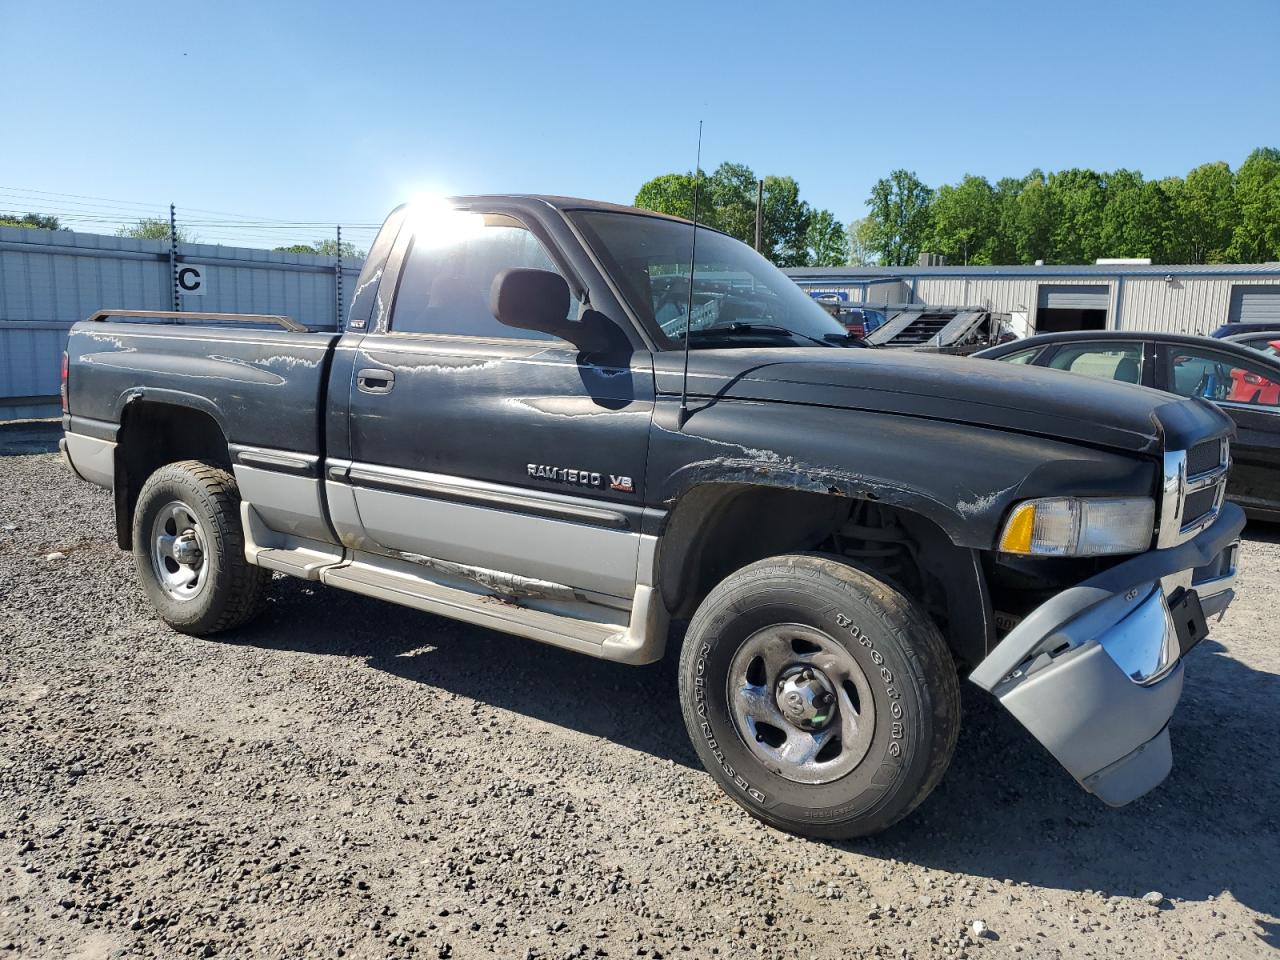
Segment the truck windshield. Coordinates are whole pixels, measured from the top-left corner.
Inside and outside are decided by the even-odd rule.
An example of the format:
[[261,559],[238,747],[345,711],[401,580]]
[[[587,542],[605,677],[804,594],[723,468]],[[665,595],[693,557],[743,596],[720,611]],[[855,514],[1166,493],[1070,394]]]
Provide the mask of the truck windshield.
[[690,319],[690,263],[694,232],[690,224],[637,214],[590,210],[568,212],[608,271],[616,278],[629,304],[666,350],[682,347],[687,332],[693,349],[744,345],[773,346],[851,345],[847,330],[778,269],[745,244],[714,230],[698,227],[695,268],[692,279],[692,315]]

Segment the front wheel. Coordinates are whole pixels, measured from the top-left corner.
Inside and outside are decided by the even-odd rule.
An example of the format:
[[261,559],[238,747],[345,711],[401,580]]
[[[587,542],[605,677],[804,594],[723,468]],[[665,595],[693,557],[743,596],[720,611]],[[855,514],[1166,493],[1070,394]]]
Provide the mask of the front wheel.
[[240,495],[233,475],[221,467],[198,461],[183,461],[162,466],[146,480],[136,504],[132,533],[134,559],[143,588],[162,619],[180,631],[196,635],[206,635],[240,626],[260,611],[270,572],[247,563],[239,513]]
[[683,643],[679,675],[680,698],[686,726],[704,766],[734,800],[762,821],[785,830],[816,837],[851,837],[880,832],[915,809],[940,781],[954,751],[960,718],[959,686],[954,662],[936,626],[912,601],[869,574],[830,557],[791,555],[762,560],[737,572],[716,587],[699,607]]

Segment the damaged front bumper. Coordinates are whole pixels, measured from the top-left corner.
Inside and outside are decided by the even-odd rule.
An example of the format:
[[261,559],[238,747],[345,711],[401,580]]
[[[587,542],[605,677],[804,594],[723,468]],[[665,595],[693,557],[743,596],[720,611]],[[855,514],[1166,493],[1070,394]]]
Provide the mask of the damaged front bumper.
[[1226,503],[1215,523],[1184,544],[1139,555],[1058,594],[1023,619],[974,670],[969,679],[993,694],[1085,788],[1112,806],[1128,803],[1154,788],[1169,774],[1172,760],[1167,726],[1181,694],[1183,676],[1182,656],[1207,635],[1207,619],[1221,615],[1232,600],[1238,539],[1246,519],[1240,507]]

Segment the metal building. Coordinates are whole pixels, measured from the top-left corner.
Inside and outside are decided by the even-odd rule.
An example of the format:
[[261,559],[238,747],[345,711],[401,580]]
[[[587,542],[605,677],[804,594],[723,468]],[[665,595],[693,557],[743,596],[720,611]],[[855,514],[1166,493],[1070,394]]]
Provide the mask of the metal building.
[[1014,315],[1025,321],[1033,333],[1081,329],[1159,330],[1206,335],[1227,321],[1266,319],[1280,321],[1280,263],[1243,265],[1175,265],[1104,264],[1080,266],[980,266],[792,268],[784,271],[811,294],[830,293],[854,303],[962,304]]
[[360,261],[343,260],[340,273],[337,258],[206,244],[178,244],[176,263],[171,264],[169,242],[0,226],[0,421],[57,415],[61,355],[70,325],[103,308],[172,310],[175,297],[175,280],[181,274],[186,290],[176,295],[184,311],[285,314],[315,329],[335,329],[360,273]]

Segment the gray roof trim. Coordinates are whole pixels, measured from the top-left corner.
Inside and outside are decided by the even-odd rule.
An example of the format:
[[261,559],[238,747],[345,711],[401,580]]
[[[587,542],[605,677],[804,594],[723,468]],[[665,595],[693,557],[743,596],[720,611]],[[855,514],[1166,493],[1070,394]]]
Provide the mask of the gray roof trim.
[[832,268],[808,267],[786,268],[783,272],[797,281],[812,282],[866,282],[871,279],[888,280],[930,277],[957,278],[1090,278],[1100,280],[1119,277],[1182,276],[1259,276],[1280,278],[1280,263],[1259,264],[1159,265],[1035,265],[916,267],[862,267]]

